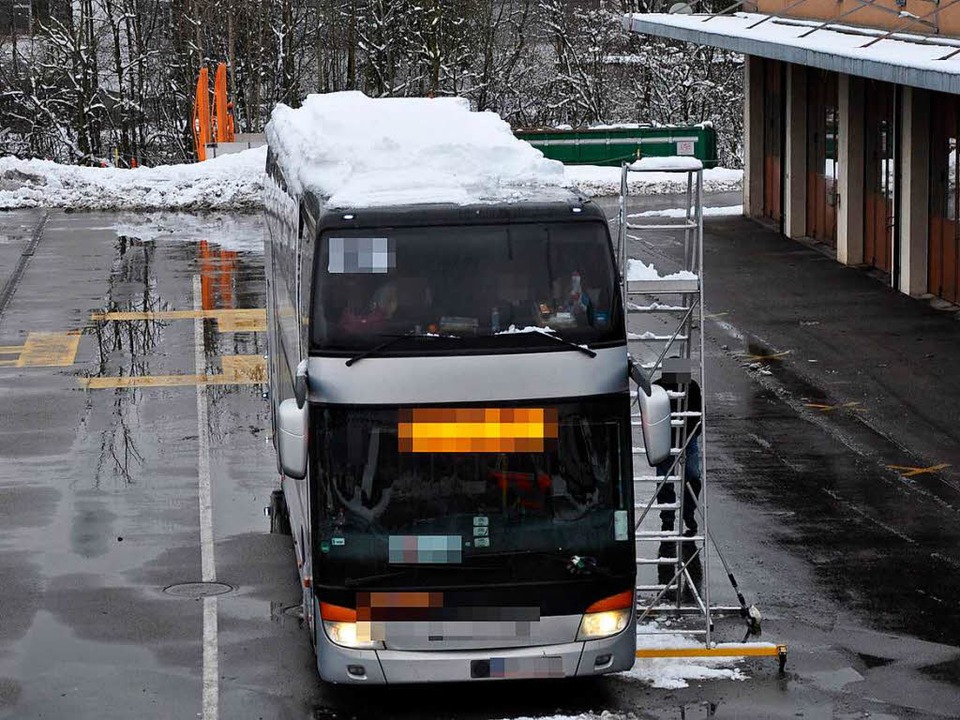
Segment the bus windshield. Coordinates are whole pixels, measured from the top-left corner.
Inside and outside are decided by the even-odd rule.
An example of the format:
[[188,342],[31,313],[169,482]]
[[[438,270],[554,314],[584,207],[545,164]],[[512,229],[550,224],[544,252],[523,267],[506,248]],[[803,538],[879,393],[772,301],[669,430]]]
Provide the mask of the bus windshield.
[[[629,466],[629,419],[618,414],[627,406],[619,399],[571,402],[545,409],[432,409],[424,412],[451,418],[434,444],[416,445],[424,430],[404,421],[418,416],[415,410],[318,407],[312,423],[319,491],[314,501],[317,519],[315,544],[323,558],[324,572],[345,577],[388,571],[399,566],[475,566],[497,556],[538,552],[599,557],[612,550],[630,549],[628,524],[630,497],[625,471]],[[548,418],[541,440],[498,439],[516,421],[526,424],[523,434],[530,435],[529,411]],[[465,448],[459,428],[468,428],[480,445]],[[481,417],[496,413],[494,429]],[[564,569],[540,565],[549,575]]]
[[[352,351],[382,344],[385,337],[412,335],[431,336],[442,342],[417,343],[417,352],[517,347],[552,345],[543,331],[583,344],[622,341],[623,330],[614,265],[606,229],[601,223],[585,222],[380,228],[373,230],[336,230],[325,234],[318,245],[312,339],[315,350]],[[410,346],[398,342],[390,351],[410,352]]]

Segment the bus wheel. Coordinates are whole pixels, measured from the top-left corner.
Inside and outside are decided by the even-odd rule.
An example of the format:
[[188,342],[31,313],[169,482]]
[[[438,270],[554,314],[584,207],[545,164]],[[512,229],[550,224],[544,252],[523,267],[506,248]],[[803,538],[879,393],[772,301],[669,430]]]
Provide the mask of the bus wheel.
[[288,509],[285,500],[284,495],[282,490],[276,490],[271,493],[270,514],[269,512],[271,523],[270,532],[273,534],[291,535],[291,529]]

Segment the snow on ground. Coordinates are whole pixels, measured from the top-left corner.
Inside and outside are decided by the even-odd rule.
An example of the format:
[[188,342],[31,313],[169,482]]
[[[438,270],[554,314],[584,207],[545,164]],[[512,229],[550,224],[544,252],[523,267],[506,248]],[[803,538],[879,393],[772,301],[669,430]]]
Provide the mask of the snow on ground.
[[245,211],[261,208],[262,184],[266,153],[265,147],[219,157],[206,162],[132,169],[84,167],[58,164],[42,160],[21,160],[11,157],[0,157],[0,209],[32,207],[60,207],[81,210],[117,209],[220,210]]
[[[468,113],[456,102],[432,106],[446,109],[438,114],[453,123],[462,121],[461,115],[469,115],[485,150],[478,153],[475,146],[438,133],[437,142],[428,153],[426,139],[411,130],[378,136],[341,148],[336,163],[302,165],[302,172],[309,181],[332,189],[337,181],[349,178],[333,198],[337,203],[429,200],[461,203],[492,195],[506,199],[517,198],[517,187],[530,184],[572,188],[588,196],[616,196],[620,189],[620,171],[618,167],[566,166],[544,159],[538,150],[512,137],[508,126],[492,113]],[[47,161],[0,157],[0,210],[30,207],[57,207],[78,210],[157,210],[257,212],[261,209],[266,149],[262,147],[197,163],[133,169],[97,168],[62,165]],[[650,195],[686,192],[686,174],[675,172],[630,173],[630,194]],[[741,188],[743,171],[718,168],[703,170],[705,192],[737,191]],[[682,217],[682,210],[651,211],[644,216]],[[705,209],[705,215],[736,213],[734,207]],[[408,125],[421,115],[419,110],[409,113]]]
[[[619,194],[620,188],[621,171],[619,167],[579,166],[567,166],[564,171],[568,183],[588,196],[615,196]],[[687,192],[687,174],[672,172],[644,172],[629,174],[629,190],[630,194],[647,195],[676,194]],[[743,171],[724,168],[714,168],[703,170],[704,188],[705,193],[738,191],[742,188]]]
[[[671,209],[654,210],[631,214],[627,217],[634,218],[647,218],[652,217],[675,218],[685,218],[687,211],[683,208],[669,208]],[[743,215],[743,205],[735,205],[731,206],[727,206],[703,207],[703,217],[739,216]]]
[[697,280],[697,275],[689,271],[684,270],[669,275],[663,276],[658,272],[653,264],[647,264],[640,260],[636,259],[628,259],[627,277],[628,281],[666,280]]
[[[637,658],[632,669],[622,673],[617,673],[616,677],[644,682],[656,688],[675,689],[687,687],[690,681],[717,679],[744,680],[748,678],[736,665],[742,658],[731,657],[696,658]],[[639,626],[637,632],[637,649],[686,648],[704,647],[702,642],[689,636],[671,633],[653,634],[665,630],[667,626],[654,622]]]

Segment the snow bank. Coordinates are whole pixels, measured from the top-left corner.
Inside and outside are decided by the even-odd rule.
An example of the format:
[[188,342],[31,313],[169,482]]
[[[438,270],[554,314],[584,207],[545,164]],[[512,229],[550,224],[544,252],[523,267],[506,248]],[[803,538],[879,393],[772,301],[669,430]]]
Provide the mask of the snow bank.
[[[628,218],[643,218],[658,217],[676,219],[685,218],[687,211],[683,208],[668,208],[670,209],[653,210],[630,214]],[[731,206],[703,206],[703,217],[743,216],[744,212],[743,205],[735,205]]]
[[290,189],[296,194],[308,189],[327,199],[329,207],[363,206],[429,202],[463,204],[522,197],[524,187],[562,186],[565,178],[562,163],[545,159],[540,151],[515,138],[509,125],[493,112],[471,112],[467,100],[459,98],[398,98],[372,99],[357,91],[308,96],[299,110],[278,104],[266,129],[268,144],[273,148]]
[[[291,188],[311,187],[335,206],[419,202],[449,202],[459,204],[489,200],[523,199],[525,187],[570,188],[587,196],[616,196],[620,190],[620,167],[564,166],[514,136],[509,126],[492,112],[470,112],[466,101],[458,98],[371,99],[357,92],[309,96],[300,110],[278,105],[266,130],[272,146],[278,149]],[[81,210],[185,210],[260,211],[267,148],[258,148],[197,163],[130,169],[77,167],[45,161],[0,157],[0,209],[32,207],[60,207]],[[686,174],[674,172],[631,173],[630,192],[634,194],[680,193],[686,191]],[[741,189],[743,174],[741,170],[711,169],[703,171],[705,192],[735,191]],[[652,167],[662,163],[659,158],[641,159]]]
[[63,165],[41,160],[21,160],[11,157],[0,157],[0,209],[32,207],[59,207],[88,210],[149,210],[156,209],[179,210],[258,210],[261,205],[262,185],[266,148],[257,148],[235,154],[225,155],[205,162],[134,169],[98,168]]
[[[617,167],[583,166],[566,166],[565,171],[566,182],[586,195],[594,197],[618,195],[620,190],[621,169]],[[674,172],[645,172],[629,174],[629,192],[633,194],[646,195],[677,194],[685,192],[687,188],[687,175]],[[722,168],[713,168],[703,170],[704,191],[708,193],[741,191],[744,171]]]

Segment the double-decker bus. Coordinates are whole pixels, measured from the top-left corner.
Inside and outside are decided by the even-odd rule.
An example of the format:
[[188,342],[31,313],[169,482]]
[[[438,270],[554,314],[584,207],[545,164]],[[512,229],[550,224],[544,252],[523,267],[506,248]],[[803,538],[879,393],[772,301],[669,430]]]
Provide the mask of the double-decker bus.
[[462,205],[407,203],[370,207],[332,207],[306,188],[292,193],[274,149],[268,153],[266,263],[273,435],[282,482],[282,500],[274,509],[289,520],[303,592],[303,609],[322,679],[335,683],[374,684],[597,675],[629,669],[635,660],[635,570],[630,403],[623,303],[607,222],[597,206],[561,188],[524,189],[522,199]]

